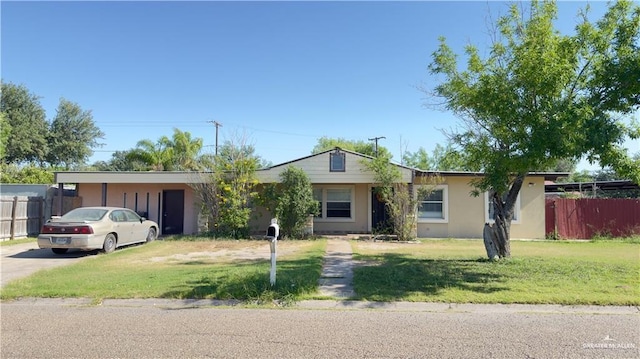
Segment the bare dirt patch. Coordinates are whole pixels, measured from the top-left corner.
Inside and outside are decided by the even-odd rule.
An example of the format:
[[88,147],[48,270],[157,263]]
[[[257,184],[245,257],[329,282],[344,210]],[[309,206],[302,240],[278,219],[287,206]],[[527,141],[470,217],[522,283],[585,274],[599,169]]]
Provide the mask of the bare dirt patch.
[[[269,241],[243,242],[233,242],[204,242],[195,244],[189,246],[190,250],[182,253],[176,253],[171,255],[150,257],[147,261],[157,263],[168,262],[172,263],[183,262],[201,261],[206,262],[226,262],[236,260],[269,260],[271,255],[270,246]],[[297,254],[306,250],[309,244],[298,242],[279,242],[277,245],[277,256],[280,257]]]

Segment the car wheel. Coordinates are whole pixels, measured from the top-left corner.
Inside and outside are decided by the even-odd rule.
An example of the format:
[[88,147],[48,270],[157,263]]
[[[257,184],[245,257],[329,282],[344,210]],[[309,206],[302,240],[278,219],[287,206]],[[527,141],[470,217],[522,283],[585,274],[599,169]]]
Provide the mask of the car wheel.
[[68,248],[51,248],[52,252],[56,254],[65,254],[68,250]]
[[155,240],[156,238],[156,230],[154,227],[150,227],[146,238],[146,242],[151,242]]
[[116,237],[111,233],[105,237],[105,238],[102,251],[105,253],[110,253],[114,251],[116,247]]

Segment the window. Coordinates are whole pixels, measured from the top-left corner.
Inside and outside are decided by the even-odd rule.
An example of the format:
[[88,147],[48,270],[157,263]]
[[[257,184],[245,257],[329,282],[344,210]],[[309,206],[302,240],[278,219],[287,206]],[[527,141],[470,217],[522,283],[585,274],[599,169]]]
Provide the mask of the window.
[[126,222],[127,220],[126,215],[124,211],[112,211],[110,215],[110,219],[115,222]]
[[420,196],[418,203],[418,220],[421,222],[448,222],[448,199],[447,186],[437,186],[435,189],[425,194],[420,194],[420,189],[418,186],[418,196]]
[[323,192],[321,188],[313,188],[313,197],[314,199],[317,203],[317,213],[314,218],[323,218],[322,211],[323,196]]
[[354,190],[353,186],[343,187],[345,186],[330,186],[326,187],[318,187],[314,188],[314,198],[318,201],[320,214],[316,216],[316,219],[321,219],[327,221],[352,221],[353,217],[354,199],[353,201]]
[[[485,223],[492,223],[495,221],[493,204],[490,199],[488,191],[484,193],[485,205]],[[521,205],[520,196],[519,192],[516,202],[514,212],[514,217],[511,223],[516,223],[516,224],[520,223],[520,209]]]
[[326,218],[351,218],[351,189],[326,189]]
[[336,150],[335,152],[331,153],[330,154],[330,172],[345,172],[346,168],[345,161],[345,153]]
[[124,211],[125,215],[126,213],[127,221],[130,222],[140,222],[140,218],[137,214],[132,211]]

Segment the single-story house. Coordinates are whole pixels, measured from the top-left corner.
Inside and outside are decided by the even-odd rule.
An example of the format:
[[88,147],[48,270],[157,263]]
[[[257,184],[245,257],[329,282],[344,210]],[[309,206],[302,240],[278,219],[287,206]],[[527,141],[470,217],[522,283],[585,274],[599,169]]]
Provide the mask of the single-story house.
[[[199,232],[199,214],[197,198],[189,184],[204,181],[207,177],[195,172],[56,172],[55,178],[60,188],[65,184],[76,184],[76,194],[82,198],[82,206],[110,205],[128,207],[159,223],[162,234],[195,234]],[[337,148],[259,170],[256,174],[260,184],[278,182],[280,173],[290,165],[303,169],[312,182],[315,197],[321,204],[321,213],[313,219],[314,234],[353,233],[372,233],[384,217],[384,204],[380,203],[375,193],[374,174],[366,169],[362,161],[371,161],[372,157]],[[425,178],[439,175],[441,180],[428,197],[421,199],[418,211],[417,233],[419,237],[448,238],[481,238],[484,223],[492,221],[487,194],[476,197],[471,195],[470,181],[483,174],[475,172],[443,172],[425,171],[396,164],[401,172],[401,182],[411,185],[415,196],[417,186],[422,186]],[[545,180],[554,180],[565,173],[531,173],[525,180],[518,200],[515,217],[511,229],[513,238],[545,238]],[[260,208],[254,208],[255,215],[250,224],[252,232],[263,233],[269,225],[271,215]]]

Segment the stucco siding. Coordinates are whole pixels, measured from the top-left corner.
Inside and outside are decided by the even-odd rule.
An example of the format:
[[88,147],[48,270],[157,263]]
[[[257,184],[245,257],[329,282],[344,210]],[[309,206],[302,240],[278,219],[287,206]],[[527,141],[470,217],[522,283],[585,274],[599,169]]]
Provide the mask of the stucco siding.
[[[330,172],[330,152],[326,152],[317,155],[305,158],[283,165],[257,172],[257,176],[260,182],[265,183],[280,182],[280,175],[287,167],[292,166],[300,168],[307,174],[312,183],[330,183],[334,184],[345,183],[374,183],[374,174],[367,170],[361,161],[367,161],[366,158],[347,152],[345,158],[345,172]],[[402,181],[407,183],[411,181],[411,171],[405,168],[400,168],[402,175]]]
[[[486,212],[489,205],[485,203],[486,197],[482,195],[475,197],[471,195],[472,187],[468,184],[474,177],[449,177],[444,179],[443,185],[447,187],[447,196],[446,205],[448,213],[448,219],[446,223],[429,223],[423,220],[417,223],[418,237],[429,238],[482,238],[483,225],[487,220]],[[511,238],[537,239],[544,238],[544,210],[544,177],[526,177],[520,195],[519,219],[511,224]]]
[[[162,220],[159,211],[158,203],[162,201],[162,192],[165,190],[184,190],[184,215],[183,220],[184,230],[184,234],[194,234],[198,232],[197,223],[198,205],[192,189],[188,185],[182,184],[131,184],[111,183],[107,185],[107,206],[115,206],[126,207],[141,212],[148,211],[147,217],[157,222],[162,226]],[[102,184],[92,183],[82,183],[78,185],[78,196],[82,197],[82,206],[98,206],[102,205]],[[136,209],[136,192],[138,197]],[[149,200],[147,203],[147,193]]]
[[545,206],[544,183],[544,178],[538,177],[527,177],[524,182],[520,196],[520,224],[512,224],[511,229],[511,237],[522,239],[540,239],[545,238]]

